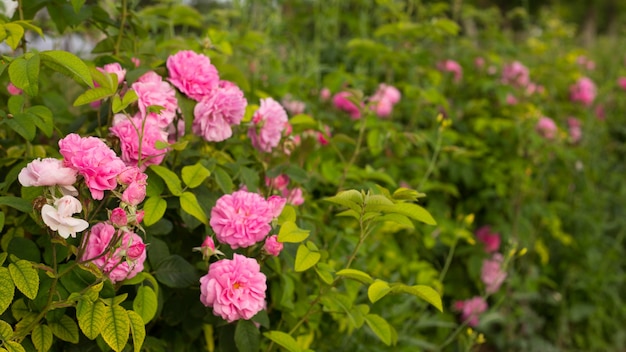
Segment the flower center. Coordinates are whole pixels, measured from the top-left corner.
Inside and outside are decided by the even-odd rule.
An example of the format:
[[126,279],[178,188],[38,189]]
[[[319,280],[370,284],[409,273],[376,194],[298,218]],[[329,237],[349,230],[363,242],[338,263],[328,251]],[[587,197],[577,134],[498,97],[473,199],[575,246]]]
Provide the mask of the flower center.
[[243,286],[238,282],[235,282],[233,285],[233,289],[238,289]]

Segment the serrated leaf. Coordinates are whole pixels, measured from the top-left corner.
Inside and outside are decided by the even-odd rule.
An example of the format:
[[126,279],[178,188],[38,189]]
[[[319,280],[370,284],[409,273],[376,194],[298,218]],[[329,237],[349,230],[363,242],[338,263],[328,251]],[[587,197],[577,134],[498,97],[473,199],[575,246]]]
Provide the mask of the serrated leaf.
[[79,334],[78,327],[75,321],[65,314],[60,320],[53,322],[48,322],[50,328],[53,334],[62,340],[72,343],[78,343],[79,339]]
[[392,287],[393,292],[407,293],[418,297],[424,300],[432,305],[440,311],[443,312],[441,296],[440,297],[439,293],[432,288],[428,286],[422,285],[418,285],[410,286],[401,284]]
[[140,286],[137,292],[137,294],[133,302],[133,309],[141,318],[146,325],[156,315],[158,303],[156,294],[152,288],[148,286]]
[[183,182],[190,188],[194,188],[199,186],[203,183],[206,178],[210,176],[210,171],[200,163],[195,164],[190,166],[186,166],[182,168],[181,174]]
[[54,70],[71,78],[77,82],[88,86],[92,88],[94,87],[92,77],[88,66],[79,58],[75,55],[66,51],[58,50],[40,52],[42,63]]
[[391,327],[387,321],[379,315],[373,314],[367,314],[365,317],[365,321],[370,328],[380,339],[384,343],[390,347],[392,340],[392,331]]
[[76,314],[79,326],[84,335],[91,340],[95,339],[101,332],[104,324],[105,306],[102,301],[98,300],[94,302],[88,299],[83,299],[76,305]]
[[23,113],[19,113],[12,118],[5,120],[5,123],[26,140],[31,141],[35,138],[36,132],[36,126],[32,120],[27,114]]
[[129,310],[127,312],[130,324],[130,329],[132,334],[133,340],[134,352],[140,352],[144,341],[146,336],[146,334],[144,322],[140,316],[133,311]]
[[36,326],[33,330],[31,334],[31,339],[34,345],[38,352],[44,352],[49,351],[51,347],[53,342],[53,336],[52,331],[46,324],[41,324]]
[[371,284],[373,281],[372,277],[368,274],[362,271],[355,269],[343,269],[336,272],[336,275],[339,276],[345,277],[359,281],[366,284]]
[[116,92],[104,87],[98,87],[87,90],[83,93],[77,97],[73,104],[75,107],[87,104],[107,98],[113,95]]
[[228,194],[232,193],[234,185],[230,176],[226,171],[219,167],[216,167],[214,171],[215,178],[218,185],[223,192]]
[[14,284],[24,295],[32,300],[37,296],[39,285],[39,277],[36,269],[34,269],[32,263],[26,260],[19,260],[15,263],[9,264],[9,271]]
[[391,288],[387,282],[380,280],[375,280],[368,288],[368,297],[371,302],[374,303],[382,298],[390,292]]
[[4,313],[4,312],[11,304],[13,300],[15,287],[8,269],[4,267],[0,267],[0,314]]
[[13,336],[13,329],[10,324],[9,324],[3,320],[0,320],[0,340],[5,341],[10,340]]
[[23,346],[19,343],[15,341],[5,341],[4,344],[5,349],[9,352],[26,352]]
[[179,199],[180,201],[181,208],[186,212],[194,217],[204,224],[208,224],[209,220],[204,210],[200,205],[194,193],[188,192],[183,192]]
[[[34,54],[26,59],[27,55],[19,57],[13,60],[9,66],[9,74],[11,81],[16,87],[21,89],[30,96],[34,96],[38,95],[39,89],[40,56],[39,54],[38,54]],[[18,26],[18,28],[22,28]]]
[[277,238],[278,242],[289,243],[299,243],[305,240],[309,235],[310,230],[304,230],[298,227],[294,222],[290,221],[285,221],[281,226],[279,233]]
[[12,23],[4,24],[4,28],[8,34],[6,39],[6,43],[14,50],[16,50],[20,43],[20,42],[24,35],[24,28],[18,24]]
[[304,271],[312,267],[319,261],[321,257],[320,252],[312,251],[305,245],[301,243],[297,250],[295,259],[294,270],[298,272]]
[[259,340],[260,335],[259,328],[257,328],[253,322],[248,320],[239,320],[235,329],[235,334],[234,338],[238,351],[243,352],[256,352],[259,350],[260,338]]
[[271,340],[275,343],[286,349],[287,351],[292,352],[301,352],[302,350],[298,345],[296,341],[293,337],[288,334],[281,331],[270,331],[265,333],[264,332],[264,336]]
[[115,94],[111,99],[111,109],[113,113],[118,113],[123,110],[122,103],[121,99],[118,94]]
[[101,335],[105,342],[116,352],[121,352],[124,348],[129,338],[130,326],[130,321],[129,316],[126,310],[118,305],[114,305],[105,307],[104,324]]
[[144,226],[150,226],[156,223],[162,218],[165,213],[167,206],[167,202],[159,196],[152,196],[147,199],[144,204],[143,208],[145,215],[143,220]]
[[54,123],[52,111],[46,107],[41,105],[36,105],[26,110],[27,113],[32,114],[37,117],[34,120],[35,125],[48,137],[51,137],[54,127]]
[[172,171],[165,167],[157,165],[151,165],[150,169],[156,173],[166,184],[171,193],[176,196],[180,196],[182,193],[182,187],[180,178]]

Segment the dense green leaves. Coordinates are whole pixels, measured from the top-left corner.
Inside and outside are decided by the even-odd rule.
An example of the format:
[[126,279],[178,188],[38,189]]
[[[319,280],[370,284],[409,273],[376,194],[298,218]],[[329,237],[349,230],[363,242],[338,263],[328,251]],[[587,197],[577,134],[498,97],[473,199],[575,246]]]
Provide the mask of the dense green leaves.
[[235,343],[239,351],[244,352],[255,352],[259,350],[260,336],[259,330],[252,321],[246,320],[239,320],[236,327],[235,332]]
[[34,300],[39,290],[39,277],[36,269],[34,269],[32,263],[26,260],[20,260],[15,263],[9,264],[9,270],[12,279],[16,287],[27,297]]
[[72,343],[78,343],[79,339],[79,332],[78,327],[75,321],[65,314],[60,320],[48,322],[48,325],[53,334],[60,339]]
[[111,347],[114,351],[119,352],[123,350],[129,338],[130,328],[130,320],[127,311],[118,305],[105,306],[104,321],[104,325],[101,332],[102,337],[109,347]]
[[53,335],[52,331],[46,324],[41,324],[36,326],[33,330],[31,335],[31,339],[34,345],[38,352],[44,352],[49,351],[51,347],[53,342]]
[[204,211],[200,205],[197,198],[194,193],[188,192],[183,192],[180,196],[180,204],[182,209],[186,212],[194,217],[204,224],[208,224],[208,218]]
[[21,89],[30,96],[36,96],[39,92],[39,81],[40,63],[41,59],[39,54],[35,53],[36,54],[26,54],[13,60],[9,67],[9,76],[12,82],[16,87]]
[[99,335],[103,328],[106,308],[103,302],[99,300],[94,302],[89,299],[81,299],[76,306],[76,314],[79,326],[84,335],[88,338],[93,340]]
[[264,336],[271,340],[282,347],[286,350],[290,352],[298,352],[303,351],[298,345],[295,339],[289,335],[283,332],[279,331],[270,331],[265,333],[264,332]]

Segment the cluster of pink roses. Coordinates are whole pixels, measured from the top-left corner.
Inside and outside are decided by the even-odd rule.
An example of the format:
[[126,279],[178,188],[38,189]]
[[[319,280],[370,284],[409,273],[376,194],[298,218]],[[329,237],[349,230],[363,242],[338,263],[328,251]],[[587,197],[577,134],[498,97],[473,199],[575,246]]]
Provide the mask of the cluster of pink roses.
[[[393,110],[394,105],[400,101],[401,97],[401,92],[395,87],[384,83],[380,83],[377,90],[368,100],[370,109],[378,116],[382,118],[390,116]],[[356,120],[361,118],[362,109],[364,105],[361,103],[360,107],[354,102],[355,98],[354,93],[349,91],[342,91],[332,96],[332,102],[335,107],[336,108],[349,114],[351,118]],[[330,95],[330,91],[325,87],[320,93],[320,98],[323,100],[327,100]]]
[[456,84],[460,83],[462,79],[463,75],[463,69],[459,63],[450,59],[448,59],[437,63],[437,67],[440,71],[449,73],[453,74],[453,79]]
[[274,190],[280,193],[283,198],[285,198],[287,203],[297,206],[303,204],[304,200],[303,196],[302,189],[298,187],[289,189],[291,188],[288,187],[290,180],[289,176],[282,174],[274,178],[270,178],[266,177],[265,182],[266,186],[270,187],[270,189]]
[[596,96],[597,92],[596,86],[590,78],[586,77],[582,77],[575,83],[570,87],[570,100],[574,102],[579,102],[587,107],[591,106]]

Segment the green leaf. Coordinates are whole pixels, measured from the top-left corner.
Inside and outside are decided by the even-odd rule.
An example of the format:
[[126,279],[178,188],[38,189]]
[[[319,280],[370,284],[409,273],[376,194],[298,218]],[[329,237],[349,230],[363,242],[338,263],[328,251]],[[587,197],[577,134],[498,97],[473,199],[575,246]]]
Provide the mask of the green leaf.
[[10,126],[10,127],[27,141],[32,141],[36,134],[36,126],[28,114],[23,113],[19,113],[12,118],[5,120],[5,123]]
[[41,57],[42,63],[54,70],[71,78],[77,82],[93,88],[93,80],[88,66],[79,58],[73,54],[66,51],[56,50],[44,51],[40,53]]
[[296,212],[293,206],[286,204],[288,205],[285,205],[282,211],[277,220],[278,225],[281,225],[286,222],[294,222],[295,224],[296,218]]
[[36,269],[34,269],[32,263],[26,260],[19,260],[15,263],[9,264],[9,271],[15,285],[24,295],[32,300],[37,296],[39,285],[39,277]]
[[53,342],[53,336],[52,331],[47,325],[41,324],[36,326],[33,330],[31,335],[31,339],[34,345],[38,352],[44,352],[49,351],[51,347]]
[[377,280],[370,284],[367,292],[369,300],[374,303],[382,298],[390,292],[391,288],[387,282],[381,280]]
[[294,267],[295,271],[298,272],[304,271],[312,267],[319,261],[321,256],[320,252],[312,251],[305,245],[301,243],[297,250],[296,255]]
[[78,106],[87,104],[107,98],[113,95],[115,92],[110,90],[105,87],[98,87],[87,90],[83,93],[77,97],[73,104],[76,108]]
[[[20,43],[20,42],[24,35],[24,28],[18,24],[12,23],[4,24],[4,29],[8,32],[8,36],[6,39],[6,43],[14,50],[16,50]],[[22,88],[19,85],[18,88]]]
[[159,196],[152,196],[147,199],[144,204],[143,208],[145,215],[143,221],[145,226],[150,226],[154,224],[160,220],[163,216],[166,210],[167,206],[167,202]]
[[140,352],[144,341],[146,336],[145,324],[141,317],[133,311],[129,310],[127,312],[130,323],[130,329],[132,334],[133,340],[134,352]]
[[7,33],[4,26],[2,25],[0,25],[0,42],[4,41],[6,39],[7,35]]
[[[38,95],[39,83],[40,59],[40,54],[34,54],[27,59],[27,55],[25,55],[17,58],[12,61],[9,67],[9,76],[11,81],[16,87],[21,89],[30,96],[34,96]],[[22,27],[16,26],[19,28],[23,31]]]
[[22,112],[25,100],[25,99],[23,95],[16,95],[9,97],[7,104],[9,111],[11,114],[15,115]]
[[102,301],[98,300],[94,302],[88,299],[81,299],[76,306],[76,315],[80,329],[86,337],[92,340],[98,336],[102,330],[104,323],[105,311],[106,307]]
[[331,266],[325,263],[318,263],[314,269],[318,275],[326,284],[331,285],[334,281],[333,273],[334,271]]
[[281,331],[271,331],[264,333],[265,338],[266,337],[275,343],[286,349],[287,351],[292,352],[301,352],[302,350],[298,345],[296,341],[293,337],[288,334]]
[[341,205],[349,208],[353,210],[358,213],[361,213],[362,209],[363,201],[363,196],[360,191],[354,190],[346,190],[348,191],[343,191],[334,196],[325,198],[323,199],[326,201]]
[[60,320],[53,322],[48,322],[53,334],[62,340],[72,343],[78,343],[79,339],[79,331],[75,321],[65,314]]
[[85,4],[86,0],[71,0],[71,3],[75,13],[78,14],[80,11],[81,7]]
[[158,266],[155,271],[154,274],[157,280],[167,286],[175,288],[185,288],[196,282],[197,280],[196,270],[194,266],[188,262],[182,257],[178,255],[172,255],[159,262]]
[[367,314],[365,317],[365,321],[370,328],[380,339],[384,343],[390,347],[392,340],[392,328],[386,320],[380,316],[375,314]]
[[252,321],[246,320],[239,320],[236,327],[235,332],[235,343],[237,347],[239,352],[256,352],[259,350],[260,340],[260,334],[259,330]]
[[206,225],[209,221],[207,216],[204,210],[200,205],[194,193],[188,192],[183,192],[179,199],[181,207],[183,210],[197,219],[201,222]]
[[45,37],[41,28],[32,24],[32,21],[28,20],[29,21],[23,20],[18,20],[11,23],[17,24],[23,27],[24,30],[31,30],[35,32],[42,38]]
[[190,188],[194,188],[199,186],[203,183],[206,178],[210,176],[210,171],[200,163],[195,164],[190,166],[186,166],[182,168],[181,174],[183,182]]
[[152,288],[148,286],[140,286],[138,289],[137,294],[133,302],[133,309],[141,318],[145,325],[156,315],[158,303],[156,294]]
[[304,230],[298,227],[294,222],[290,221],[285,221],[281,226],[280,230],[278,234],[278,241],[285,243],[299,243],[305,240],[309,235],[310,230]]
[[0,320],[0,340],[5,341],[10,340],[13,336],[13,329],[10,324],[9,324],[3,320]]
[[129,89],[124,95],[122,99],[122,109],[124,109],[131,104],[137,101],[138,100],[138,96],[134,90],[133,89]]
[[397,203],[393,205],[386,205],[384,204],[367,206],[369,211],[376,211],[388,213],[395,213],[407,216],[408,217],[425,223],[429,225],[435,225],[437,224],[433,217],[427,210],[420,206],[415,204],[409,203]]
[[0,199],[0,205],[6,205],[14,208],[20,211],[25,213],[29,213],[33,211],[33,207],[32,203],[24,199],[18,197],[8,196],[2,196]]
[[339,270],[336,274],[337,276],[341,276],[356,280],[366,284],[371,284],[373,281],[372,277],[368,274],[362,271],[354,269],[342,269],[344,270]]
[[54,121],[52,111],[48,108],[42,105],[36,105],[26,110],[27,113],[35,115],[37,118],[34,119],[34,122],[37,126],[47,137],[51,137],[54,127]]
[[130,320],[126,310],[118,305],[113,305],[105,307],[104,324],[101,334],[105,342],[116,352],[121,352],[124,348],[129,338],[130,326]]
[[394,292],[411,294],[420,298],[424,300],[432,305],[440,311],[443,312],[441,296],[440,297],[439,293],[429,286],[421,285],[409,286],[400,284],[392,287],[392,291]]
[[26,352],[23,346],[19,343],[15,341],[5,341],[4,344],[5,349],[9,352]]
[[181,181],[177,175],[172,171],[165,167],[157,165],[151,165],[150,169],[156,173],[166,184],[171,193],[176,196],[180,196],[182,193],[182,188]]
[[118,113],[123,110],[121,99],[118,94],[115,94],[111,99],[111,109],[113,113]]
[[234,186],[231,178],[226,171],[219,167],[215,167],[214,174],[216,178],[216,181],[218,185],[223,192],[228,194],[232,193],[233,189]]

